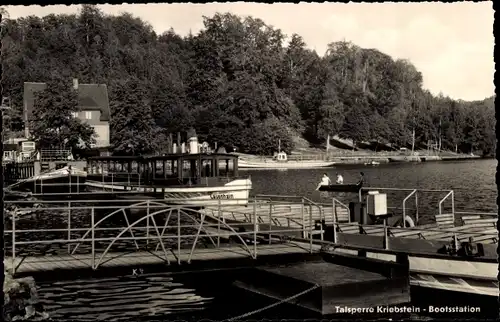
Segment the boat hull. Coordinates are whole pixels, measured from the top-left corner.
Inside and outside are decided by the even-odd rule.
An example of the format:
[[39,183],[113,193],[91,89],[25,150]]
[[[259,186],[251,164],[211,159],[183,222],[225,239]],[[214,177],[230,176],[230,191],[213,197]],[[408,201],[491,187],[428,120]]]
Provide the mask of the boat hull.
[[86,181],[87,190],[98,192],[104,191],[108,192],[133,191],[141,194],[148,195],[160,196],[170,203],[175,204],[180,204],[194,206],[217,205],[244,205],[248,204],[249,195],[253,184],[249,178],[247,179],[237,179],[220,186],[169,187],[137,186],[133,186],[122,183],[105,183],[94,181]]
[[238,167],[241,169],[298,169],[321,168],[334,166],[335,162],[317,161],[292,161],[282,162],[272,161],[264,162],[260,161],[256,161],[238,160]]
[[[444,259],[438,258],[419,257],[409,256],[410,276],[410,285],[424,289],[445,291],[467,295],[471,294],[497,298],[499,295],[499,285],[497,277],[498,271],[498,263],[488,262]],[[394,255],[371,252],[367,254],[368,257],[388,261],[395,261],[396,259]],[[345,253],[356,254],[356,251],[346,250],[336,250]]]
[[76,193],[81,191],[85,191],[85,185],[87,176],[86,172],[76,169],[69,170],[68,167],[64,167],[64,168],[38,175],[18,182],[8,188],[17,191],[28,191],[34,193],[46,194],[53,193]]

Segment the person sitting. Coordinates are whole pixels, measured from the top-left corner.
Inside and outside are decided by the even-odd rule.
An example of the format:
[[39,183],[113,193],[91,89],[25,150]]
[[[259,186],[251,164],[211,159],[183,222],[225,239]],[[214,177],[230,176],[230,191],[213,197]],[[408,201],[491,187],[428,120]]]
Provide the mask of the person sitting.
[[326,186],[331,185],[331,181],[330,179],[326,173],[324,173],[320,183],[319,182],[317,189],[315,190],[320,190],[318,189],[322,186]]
[[343,178],[341,174],[337,173],[336,178],[336,184],[343,184]]

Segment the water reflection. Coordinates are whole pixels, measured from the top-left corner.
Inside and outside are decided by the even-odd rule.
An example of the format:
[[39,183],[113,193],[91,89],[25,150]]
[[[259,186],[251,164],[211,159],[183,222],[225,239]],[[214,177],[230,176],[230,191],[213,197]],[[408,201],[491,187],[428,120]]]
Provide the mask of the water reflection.
[[114,321],[120,321],[138,317],[156,317],[174,314],[181,315],[185,313],[204,310],[207,304],[211,302],[213,298],[207,298],[197,295],[194,289],[184,288],[183,284],[175,282],[172,277],[157,274],[156,276],[142,277],[124,277],[93,279],[87,279],[46,283],[39,283],[38,285],[41,302],[49,313],[52,319],[91,321],[99,320]]

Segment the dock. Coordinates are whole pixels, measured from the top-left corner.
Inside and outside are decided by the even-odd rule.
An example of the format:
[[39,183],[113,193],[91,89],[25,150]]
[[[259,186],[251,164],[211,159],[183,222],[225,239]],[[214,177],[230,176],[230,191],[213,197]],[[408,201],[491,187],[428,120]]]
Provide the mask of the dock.
[[[495,239],[491,232],[494,220],[477,214],[461,214],[463,226],[453,227],[457,213],[439,213],[431,227],[392,227],[381,225],[369,225],[353,222],[349,207],[333,197],[331,203],[321,204],[303,197],[287,196],[276,197],[260,195],[255,197],[245,205],[210,204],[205,207],[173,204],[167,200],[151,199],[118,199],[80,200],[73,198],[62,200],[23,200],[7,201],[6,246],[5,267],[15,276],[46,276],[50,279],[65,276],[133,274],[131,272],[182,272],[229,269],[251,269],[267,277],[261,281],[242,277],[236,283],[238,287],[282,302],[303,288],[311,288],[311,299],[302,298],[299,304],[319,314],[332,314],[332,303],[339,301],[338,297],[351,289],[357,289],[363,301],[372,305],[393,305],[409,300],[409,285],[466,292],[473,290],[479,294],[493,296],[498,293],[496,246]],[[483,255],[478,257],[463,257],[437,251],[449,246],[451,239],[461,241],[472,237],[481,241],[492,241],[482,243]],[[337,279],[330,277],[354,274],[358,282],[348,283],[348,276]],[[472,269],[460,274],[465,260]],[[279,280],[292,288],[287,290],[274,283]],[[458,278],[463,282],[458,286],[449,282]],[[366,288],[375,289],[374,293],[360,292]],[[37,221],[37,227],[29,226],[32,221]],[[375,264],[381,271],[371,271]],[[356,303],[354,294],[351,303]],[[284,265],[289,268],[276,268]]]

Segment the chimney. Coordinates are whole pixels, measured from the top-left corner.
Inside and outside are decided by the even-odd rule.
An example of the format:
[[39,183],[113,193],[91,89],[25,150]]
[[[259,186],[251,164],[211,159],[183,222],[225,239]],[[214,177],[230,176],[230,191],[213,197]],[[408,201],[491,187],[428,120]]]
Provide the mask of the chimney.
[[78,80],[77,78],[73,78],[73,86],[74,90],[78,90]]

